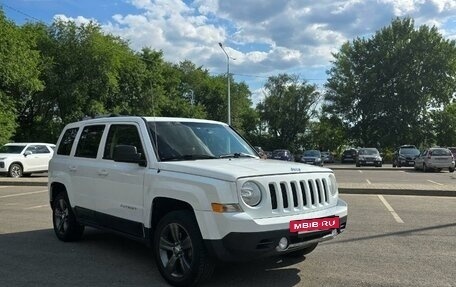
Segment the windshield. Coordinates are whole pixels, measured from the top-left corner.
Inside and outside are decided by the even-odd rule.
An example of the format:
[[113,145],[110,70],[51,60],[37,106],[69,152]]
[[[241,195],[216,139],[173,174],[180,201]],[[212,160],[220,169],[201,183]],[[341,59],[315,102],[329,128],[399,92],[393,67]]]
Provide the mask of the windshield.
[[210,159],[228,157],[257,157],[256,153],[242,137],[241,137],[230,127],[219,124],[195,122],[149,122],[149,128],[151,132],[152,142],[155,147],[155,140],[158,144],[157,148],[160,161],[166,161],[190,160],[201,159]]
[[378,150],[374,149],[360,149],[359,151],[359,155],[377,155],[379,154]]
[[407,155],[411,155],[415,156],[420,154],[420,151],[418,149],[414,148],[405,148],[400,150],[400,154]]
[[312,157],[320,157],[321,155],[319,151],[315,150],[307,150],[309,151],[305,151],[303,154],[303,156]]
[[1,147],[0,148],[0,153],[4,153],[19,154],[21,153],[25,146],[21,145],[5,145]]

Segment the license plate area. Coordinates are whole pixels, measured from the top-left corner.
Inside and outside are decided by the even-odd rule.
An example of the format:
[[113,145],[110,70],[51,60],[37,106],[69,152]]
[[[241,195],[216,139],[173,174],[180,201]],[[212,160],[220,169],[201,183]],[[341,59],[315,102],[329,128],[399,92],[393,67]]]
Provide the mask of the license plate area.
[[289,230],[293,233],[303,233],[315,231],[322,231],[335,229],[340,228],[340,218],[336,216],[336,217],[317,218],[313,219],[298,220],[290,221]]

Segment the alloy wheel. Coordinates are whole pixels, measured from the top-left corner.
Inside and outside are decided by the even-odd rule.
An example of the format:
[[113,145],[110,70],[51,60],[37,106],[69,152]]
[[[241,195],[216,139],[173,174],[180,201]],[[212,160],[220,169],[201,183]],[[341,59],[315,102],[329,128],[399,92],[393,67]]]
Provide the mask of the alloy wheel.
[[69,222],[69,209],[64,199],[60,198],[56,204],[54,210],[54,218],[55,224],[57,231],[61,234],[66,234],[64,233],[68,230]]
[[191,272],[191,266],[193,258],[193,247],[191,239],[186,229],[181,225],[177,223],[170,223],[161,231],[159,246],[159,256],[167,274],[172,277],[177,278],[182,278]]

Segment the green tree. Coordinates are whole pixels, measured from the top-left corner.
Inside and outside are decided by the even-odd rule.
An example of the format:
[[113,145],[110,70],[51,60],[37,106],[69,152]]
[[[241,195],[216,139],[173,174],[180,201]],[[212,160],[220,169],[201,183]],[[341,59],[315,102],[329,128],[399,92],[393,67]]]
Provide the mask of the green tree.
[[261,122],[264,123],[264,128],[270,136],[275,148],[288,148],[292,150],[297,150],[302,144],[302,139],[299,141],[299,134],[303,135],[308,127],[310,118],[316,114],[316,106],[320,96],[315,85],[311,85],[304,81],[300,82],[299,77],[295,75],[281,74],[281,75],[270,77],[265,85],[266,95],[264,101],[257,106],[260,114]]
[[451,103],[453,104],[448,105],[441,111],[434,111],[432,116],[433,120],[434,128],[432,129],[435,133],[435,141],[437,145],[442,146],[456,146],[456,103]]
[[326,151],[328,150],[340,153],[340,148],[347,144],[347,128],[342,121],[338,118],[334,116],[329,117],[324,115],[322,115],[317,122],[313,122],[310,127],[310,131],[309,135],[310,139],[310,147],[320,149],[318,150]]
[[422,26],[415,30],[413,19],[395,19],[391,25],[382,29],[369,39],[358,38],[343,45],[338,53],[334,54],[333,66],[328,72],[327,92],[325,96],[327,103],[326,110],[342,119],[350,128],[350,136],[359,146],[393,147],[406,143],[418,144],[429,141],[429,129],[431,128],[430,113],[431,108],[435,108],[448,104],[456,87],[454,79],[456,70],[456,51],[455,42],[443,38],[434,27]]
[[2,128],[0,130],[0,144],[4,143],[10,140],[15,132],[17,125],[17,111],[23,109],[24,103],[33,93],[43,89],[43,83],[39,80],[40,72],[40,55],[34,48],[34,44],[33,40],[29,39],[25,33],[11,21],[7,20],[2,10],[0,8],[0,124]]

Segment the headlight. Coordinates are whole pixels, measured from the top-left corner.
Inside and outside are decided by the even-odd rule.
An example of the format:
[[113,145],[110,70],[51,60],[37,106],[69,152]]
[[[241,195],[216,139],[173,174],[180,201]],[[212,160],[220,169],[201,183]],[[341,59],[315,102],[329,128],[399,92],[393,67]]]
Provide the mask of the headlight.
[[317,162],[321,161],[321,158],[316,158],[315,161]]
[[338,193],[338,189],[336,179],[334,175],[332,174],[330,174],[329,177],[329,181],[328,183],[330,192],[332,196],[336,196]]
[[251,181],[249,181],[244,183],[241,189],[241,197],[244,202],[248,205],[252,207],[256,206],[261,202],[262,196],[261,190],[259,186],[255,183]]

